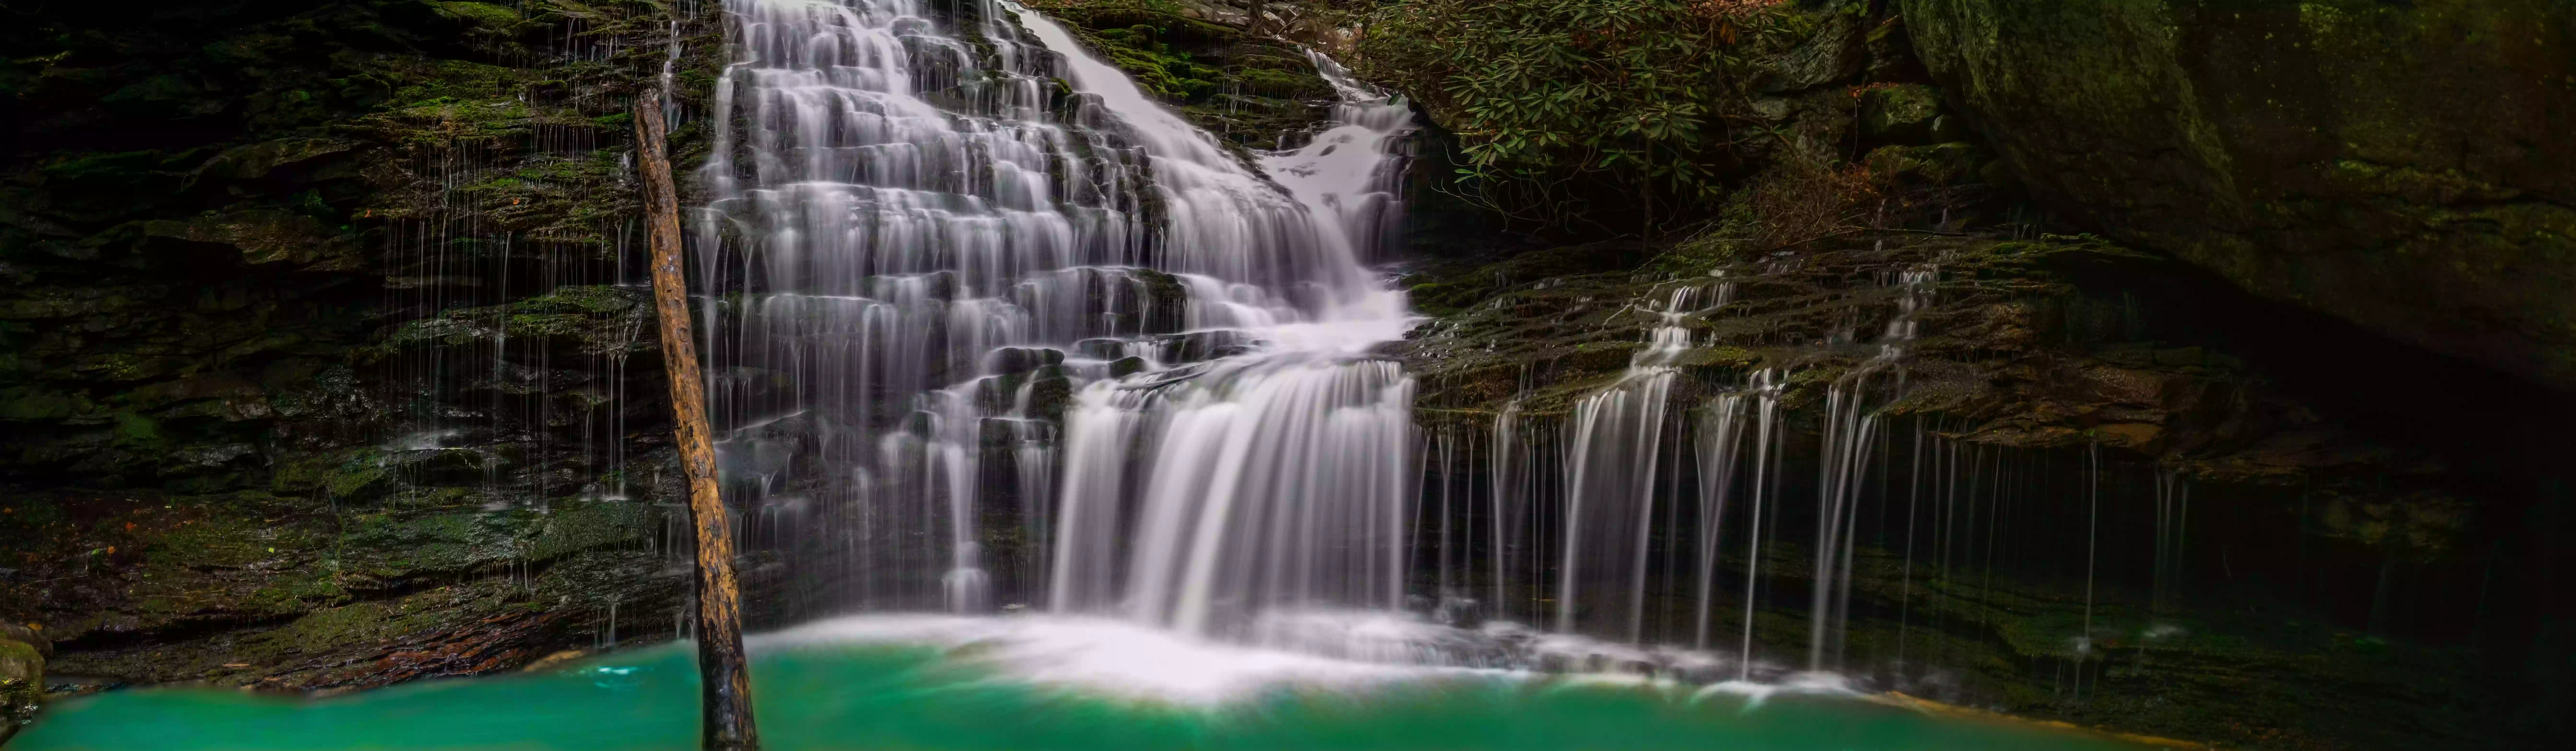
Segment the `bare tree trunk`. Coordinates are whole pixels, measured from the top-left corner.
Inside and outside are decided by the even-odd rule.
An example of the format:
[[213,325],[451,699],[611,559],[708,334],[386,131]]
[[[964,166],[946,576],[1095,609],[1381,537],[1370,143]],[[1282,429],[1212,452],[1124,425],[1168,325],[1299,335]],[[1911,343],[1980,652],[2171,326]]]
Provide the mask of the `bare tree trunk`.
[[642,176],[660,340],[672,396],[675,437],[690,492],[689,516],[696,543],[697,654],[703,691],[702,744],[708,751],[755,751],[758,747],[741,626],[740,601],[734,562],[735,548],[717,480],[701,371],[695,347],[682,263],[682,242],[675,185],[666,151],[661,96],[640,96],[634,104],[638,162]]

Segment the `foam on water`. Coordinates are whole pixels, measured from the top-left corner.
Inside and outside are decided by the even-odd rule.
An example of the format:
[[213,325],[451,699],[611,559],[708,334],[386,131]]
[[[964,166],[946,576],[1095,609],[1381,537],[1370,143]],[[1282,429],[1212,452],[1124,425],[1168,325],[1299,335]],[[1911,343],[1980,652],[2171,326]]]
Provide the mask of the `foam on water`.
[[1123,619],[1077,616],[974,617],[921,614],[849,617],[820,622],[752,639],[749,645],[755,652],[839,644],[932,645],[949,649],[962,660],[992,667],[1008,676],[1035,684],[1073,687],[1106,694],[1202,705],[1222,704],[1280,686],[1344,689],[1402,681],[1510,674],[1504,671],[1355,661],[1204,639]]

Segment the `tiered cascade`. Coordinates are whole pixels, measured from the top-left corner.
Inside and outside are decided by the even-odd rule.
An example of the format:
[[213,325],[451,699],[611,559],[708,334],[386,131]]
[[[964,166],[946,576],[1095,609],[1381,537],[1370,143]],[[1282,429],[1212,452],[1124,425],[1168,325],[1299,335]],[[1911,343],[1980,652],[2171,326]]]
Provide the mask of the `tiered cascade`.
[[[1302,149],[1255,157],[1230,148],[1151,99],[1051,20],[1000,2],[971,3],[946,14],[909,0],[737,0],[731,4],[738,58],[717,88],[717,147],[701,174],[712,200],[697,224],[715,294],[706,296],[721,412],[732,430],[721,448],[729,480],[777,514],[815,519],[837,547],[860,606],[979,610],[1026,602],[1061,611],[1115,611],[1197,632],[1226,628],[1273,605],[1387,605],[1401,598],[1410,461],[1410,380],[1366,349],[1402,333],[1404,303],[1358,261],[1384,234],[1394,206],[1383,185],[1410,114],[1318,59],[1347,96],[1339,124]],[[1016,543],[1001,572],[985,550],[994,538]]]

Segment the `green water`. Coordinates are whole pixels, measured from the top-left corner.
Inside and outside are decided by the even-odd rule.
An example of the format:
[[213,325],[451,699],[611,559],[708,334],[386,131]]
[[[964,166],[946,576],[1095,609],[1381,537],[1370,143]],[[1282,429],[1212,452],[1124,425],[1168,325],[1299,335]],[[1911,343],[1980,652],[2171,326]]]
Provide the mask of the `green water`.
[[[2135,750],[2140,746],[2029,726],[1942,717],[1851,698],[1776,695],[1759,703],[1732,694],[1693,699],[1689,689],[1495,676],[1455,676],[1337,688],[1273,688],[1215,703],[1177,702],[1030,682],[971,660],[972,650],[833,644],[764,649],[754,668],[759,731],[769,749],[1630,749],[1888,751]],[[228,691],[165,689],[114,692],[59,704],[7,747],[7,751],[388,749],[687,750],[696,740],[695,676],[687,651],[668,646],[608,656],[552,673],[428,682],[318,700],[258,696]]]

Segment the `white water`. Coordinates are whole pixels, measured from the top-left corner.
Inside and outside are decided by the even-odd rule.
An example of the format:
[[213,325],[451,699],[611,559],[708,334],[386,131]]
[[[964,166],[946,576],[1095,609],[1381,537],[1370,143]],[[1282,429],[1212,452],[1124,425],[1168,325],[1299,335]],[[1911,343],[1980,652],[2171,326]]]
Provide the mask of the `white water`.
[[[1668,421],[1674,385],[1681,372],[1675,363],[1694,346],[1685,319],[1731,303],[1733,286],[1722,281],[1705,286],[1695,283],[1673,286],[1662,300],[1651,300],[1642,312],[1659,318],[1621,379],[1575,405],[1565,425],[1567,502],[1558,589],[1556,627],[1562,633],[1585,627],[1623,635],[1632,643],[1643,640],[1650,545],[1659,499],[1658,487],[1675,484],[1662,478],[1676,470],[1679,425]],[[1589,607],[1595,613],[1591,619],[1577,618]]]
[[[1329,604],[1399,606],[1404,593],[1412,383],[1394,363],[1365,359],[1366,348],[1402,335],[1404,301],[1358,266],[1353,239],[1378,231],[1393,146],[1411,126],[1409,112],[1338,75],[1340,69],[1317,57],[1346,96],[1334,127],[1305,149],[1263,159],[1275,183],[1263,181],[1211,146],[1211,137],[1144,98],[1127,78],[1097,59],[1070,54],[1070,77],[1078,91],[1096,92],[1141,132],[1161,176],[1165,164],[1183,185],[1243,185],[1265,200],[1293,199],[1292,207],[1261,206],[1303,218],[1306,231],[1290,234],[1293,248],[1333,272],[1309,282],[1308,308],[1233,322],[1256,345],[1253,351],[1194,368],[1187,377],[1152,371],[1086,386],[1068,420],[1068,463],[1050,598],[1057,611],[1112,609],[1190,633],[1243,632],[1264,608]],[[1075,48],[1060,26],[1023,14],[1031,31],[1053,48]]]
[[752,638],[747,646],[755,650],[838,643],[926,644],[952,648],[974,646],[967,658],[1028,681],[1173,702],[1221,704],[1282,683],[1307,686],[1350,687],[1429,678],[1501,674],[1493,670],[1354,660],[1208,641],[1122,619],[1087,616],[968,617],[920,614],[842,618]]
[[[1245,156],[1161,105],[1050,20],[999,2],[966,3],[955,21],[935,21],[912,0],[731,0],[738,59],[717,89],[718,146],[700,176],[714,200],[700,218],[698,241],[720,294],[707,297],[713,390],[729,432],[720,448],[729,483],[781,514],[805,513],[827,531],[861,607],[982,612],[1013,604],[1054,612],[1045,618],[872,620],[865,630],[1096,644],[1064,671],[1134,672],[1138,644],[1260,666],[1288,658],[1192,640],[1202,635],[1380,663],[1689,673],[1701,680],[1757,678],[1752,624],[1764,546],[1781,510],[1785,372],[1768,371],[1696,408],[1675,405],[1693,322],[1731,303],[1732,280],[1690,280],[1634,311],[1658,318],[1627,372],[1542,434],[1512,410],[1496,418],[1488,531],[1489,566],[1452,568],[1451,509],[1440,506],[1441,597],[1486,567],[1496,609],[1554,627],[1548,635],[1505,623],[1450,629],[1405,614],[1419,494],[1410,376],[1368,352],[1407,328],[1405,301],[1371,270],[1402,211],[1390,188],[1411,113],[1318,55],[1312,60],[1343,96],[1331,127],[1296,149]],[[1821,670],[1843,619],[1856,510],[1883,394],[1869,379],[1900,356],[1926,276],[1903,280],[1910,291],[1872,364],[1831,388],[1817,516],[1815,608],[1808,668]],[[1728,594],[1718,563],[1731,544],[1743,554],[1741,635],[1713,633]],[[1694,650],[1647,647],[1650,599],[1696,606],[1655,631]],[[1658,543],[1654,531],[1683,517],[1683,472],[1696,479],[1695,524]],[[1517,614],[1505,605],[1522,586],[1554,595]],[[1025,553],[1004,570],[984,546],[999,537]],[[1553,440],[1556,461],[1542,465],[1529,439]],[[1731,513],[1746,517],[1740,544],[1722,535]],[[1561,477],[1561,494],[1537,492],[1534,477]]]
[[[777,508],[817,508],[864,606],[984,611],[1022,594],[1055,611],[1116,613],[1192,633],[1241,632],[1273,605],[1397,605],[1403,593],[1412,382],[1393,364],[1365,354],[1406,327],[1405,301],[1360,263],[1398,211],[1386,187],[1410,113],[1317,59],[1347,96],[1336,126],[1303,150],[1248,159],[1155,101],[1052,21],[1002,2],[964,3],[940,15],[918,0],[731,0],[736,60],[717,89],[717,148],[700,174],[714,201],[699,219],[699,245],[720,295],[708,296],[713,393],[729,433],[719,448],[729,482]],[[992,572],[984,543],[1007,533],[1027,552],[1016,571]]]
[[1563,634],[1543,634],[1505,623],[1474,630],[1452,629],[1380,611],[1276,612],[1259,627],[1270,647],[1207,640],[1121,618],[1047,614],[1001,617],[914,614],[844,617],[750,638],[748,646],[755,651],[848,643],[930,645],[955,650],[955,656],[1030,682],[1172,702],[1213,705],[1252,696],[1279,685],[1344,688],[1466,677],[1525,678],[1540,674],[1584,673],[1583,682],[1704,684],[1701,693],[1770,693],[1851,694],[1851,686],[1833,675],[1762,669],[1763,683],[1731,679],[1736,668],[1726,656],[1686,650],[1632,647]]

